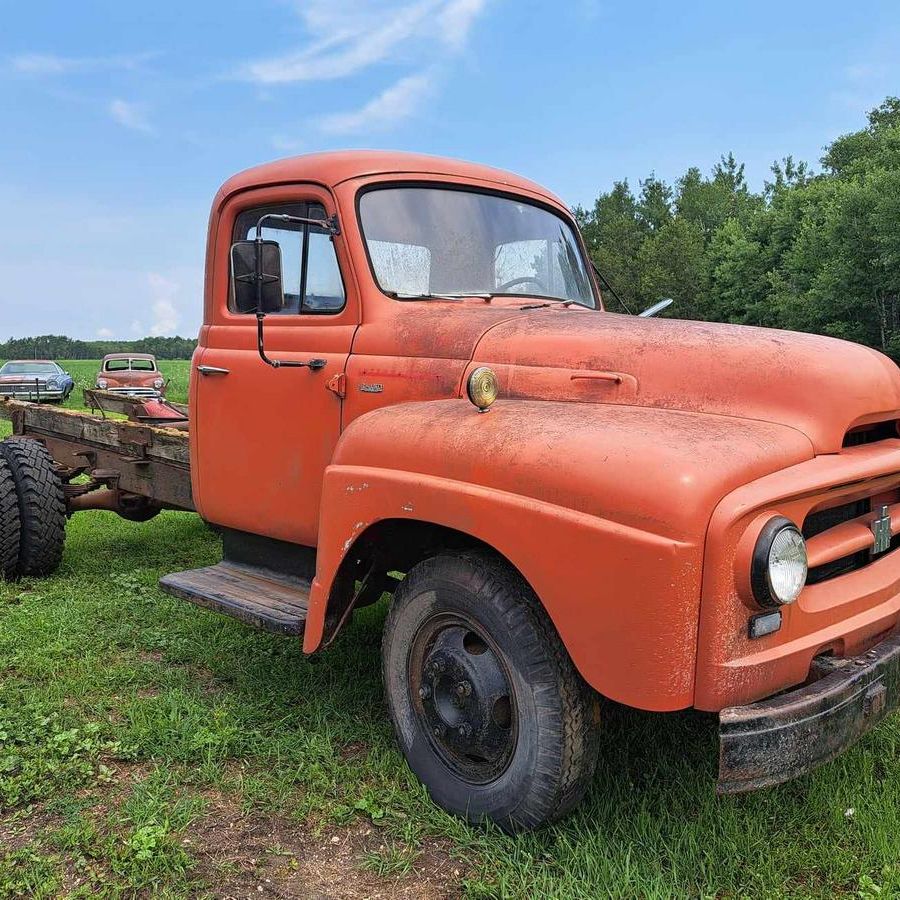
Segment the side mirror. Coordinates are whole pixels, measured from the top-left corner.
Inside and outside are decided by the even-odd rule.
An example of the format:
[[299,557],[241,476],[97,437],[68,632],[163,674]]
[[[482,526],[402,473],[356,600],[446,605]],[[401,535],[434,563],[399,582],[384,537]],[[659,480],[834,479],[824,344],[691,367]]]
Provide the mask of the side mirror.
[[[251,240],[233,243],[231,250],[232,287],[235,310],[240,313],[259,313],[266,314],[280,311],[284,306],[284,297],[282,277],[282,261],[280,245],[275,241],[267,240],[259,242]],[[260,251],[257,261],[257,246]]]

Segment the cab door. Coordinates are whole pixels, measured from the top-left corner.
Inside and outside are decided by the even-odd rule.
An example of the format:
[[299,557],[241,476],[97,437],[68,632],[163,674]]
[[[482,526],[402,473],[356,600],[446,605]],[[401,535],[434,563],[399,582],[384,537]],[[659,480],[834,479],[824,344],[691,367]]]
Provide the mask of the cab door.
[[230,246],[235,240],[253,239],[257,222],[266,213],[283,213],[303,218],[332,216],[335,211],[330,194],[317,186],[292,186],[241,193],[223,208],[215,227],[215,246],[208,256],[212,282],[208,289],[205,321],[192,375],[194,391],[191,431],[194,498],[199,512],[208,521],[221,526],[311,546],[316,544],[323,473],[340,434],[341,398],[328,386],[345,369],[358,319],[357,297],[348,294],[348,261],[341,239],[316,226],[283,223],[263,229],[263,237],[280,243],[286,306],[264,319],[265,354],[273,360],[325,360],[324,368],[272,368],[259,357],[256,315],[236,312],[231,297]]

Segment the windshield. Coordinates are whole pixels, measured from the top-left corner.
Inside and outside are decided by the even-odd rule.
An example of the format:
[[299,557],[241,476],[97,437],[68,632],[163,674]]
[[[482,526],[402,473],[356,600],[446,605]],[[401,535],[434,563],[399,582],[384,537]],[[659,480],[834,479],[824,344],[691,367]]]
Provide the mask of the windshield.
[[12,362],[8,362],[0,368],[0,375],[11,375],[30,374],[53,375],[58,374],[59,370],[57,366],[53,363]]
[[580,248],[572,229],[562,218],[541,207],[526,202],[486,193],[438,187],[394,187],[369,190],[359,198],[360,221],[376,280],[383,291],[409,296],[433,294],[511,294],[573,301],[594,308],[595,299]]

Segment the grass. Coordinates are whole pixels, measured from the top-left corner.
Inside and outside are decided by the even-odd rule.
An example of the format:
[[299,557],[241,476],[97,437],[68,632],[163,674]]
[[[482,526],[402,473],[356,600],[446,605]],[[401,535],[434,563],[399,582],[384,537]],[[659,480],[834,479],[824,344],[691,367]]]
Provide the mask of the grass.
[[[715,798],[712,786],[716,763],[715,722],[701,714],[652,715],[610,706],[606,712],[601,767],[586,803],[563,824],[516,838],[465,826],[434,807],[403,764],[384,712],[378,660],[384,603],[362,611],[330,650],[306,659],[296,641],[262,634],[159,593],[156,580],[166,571],[213,562],[220,552],[217,537],[192,514],[166,513],[140,526],[99,512],[72,518],[62,567],[54,578],[0,584],[0,897],[265,896],[277,886],[284,896],[365,895],[408,888],[410,897],[444,892],[472,897],[900,897],[900,721],[891,718],[836,762],[790,785],[746,797]],[[78,380],[92,366],[67,366]]]

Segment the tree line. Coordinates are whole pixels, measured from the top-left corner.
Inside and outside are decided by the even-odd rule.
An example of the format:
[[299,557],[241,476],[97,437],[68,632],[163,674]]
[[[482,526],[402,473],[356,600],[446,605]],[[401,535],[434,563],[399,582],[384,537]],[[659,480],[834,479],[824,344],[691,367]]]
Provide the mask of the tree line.
[[865,128],[838,138],[825,148],[819,173],[789,156],[772,166],[772,176],[759,193],[749,190],[742,165],[730,154],[722,158],[707,177],[693,167],[672,185],[651,175],[634,192],[626,181],[617,182],[588,209],[575,209],[592,259],[635,313],[666,296],[676,300],[667,315],[816,332],[869,344],[900,361],[900,98],[890,97],[868,114]]
[[43,335],[35,337],[11,338],[0,344],[0,359],[32,358],[42,358],[72,360],[77,359],[97,359],[109,353],[123,352],[150,353],[161,359],[190,359],[197,342],[193,339],[178,337],[148,337],[131,341],[99,340],[83,341],[60,335]]

